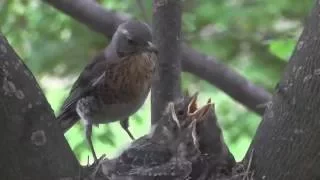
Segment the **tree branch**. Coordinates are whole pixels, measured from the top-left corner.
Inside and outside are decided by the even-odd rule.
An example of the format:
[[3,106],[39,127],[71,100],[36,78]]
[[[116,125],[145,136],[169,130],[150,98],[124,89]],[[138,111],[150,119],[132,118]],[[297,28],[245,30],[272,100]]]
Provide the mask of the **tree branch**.
[[[320,168],[320,158],[319,153],[320,145],[319,141],[320,137],[319,128],[320,130],[320,113],[319,109],[320,103],[320,93],[319,89],[320,85],[320,50],[319,52],[320,44],[320,16],[320,1],[317,0],[313,10],[307,20],[303,31],[287,66],[285,70],[282,78],[273,97],[273,100],[266,112],[248,152],[254,149],[253,163],[255,179],[278,180],[303,180],[319,179],[320,175],[319,166]],[[246,162],[249,158],[249,153],[247,153]]]
[[141,12],[142,16],[146,23],[151,24],[150,20],[149,20],[147,12],[145,8],[144,3],[142,0],[136,0],[137,5]]
[[57,9],[67,14],[95,31],[103,34],[107,37],[111,38],[113,34],[116,30],[119,24],[131,18],[129,14],[122,13],[118,13],[110,10],[106,10],[97,3],[93,1],[89,0],[66,1],[64,0],[42,0],[50,4]]
[[261,115],[264,113],[264,107],[257,106],[267,103],[272,96],[262,88],[256,86],[246,79],[223,64],[218,62],[215,58],[202,54],[184,45],[182,49],[182,66],[184,71],[192,73],[197,75],[201,78],[211,83],[221,89],[227,94],[231,96],[234,99],[248,107],[248,108]]
[[154,14],[153,17],[153,38],[155,43],[159,50],[157,72],[155,80],[152,86],[152,94],[151,98],[152,106],[152,123],[155,124],[159,120],[169,101],[173,101],[180,96],[181,90],[181,76],[180,78],[181,70],[181,50],[180,46],[181,44],[180,40],[181,32],[181,0],[167,0],[169,1],[154,0],[153,3]]
[[41,179],[55,180],[64,177],[75,177],[79,172],[79,164],[67,142],[63,135],[63,133],[54,121],[55,119],[54,114],[31,72],[23,63],[18,56],[10,46],[5,38],[0,34],[0,81],[1,85],[0,92],[0,112],[1,116],[0,121],[0,155],[1,162],[0,169],[1,179],[32,179],[36,180]]
[[[271,94],[261,88],[256,86],[226,66],[220,63],[214,58],[202,54],[186,46],[183,46],[182,51],[182,70],[192,73],[206,80],[212,84],[215,85],[230,96],[258,114],[262,115],[265,108],[257,107],[259,105],[266,103],[270,100]],[[111,37],[119,24],[132,17],[123,13],[117,13],[103,8],[93,1],[83,0],[72,1],[58,0],[42,0],[49,3],[56,8],[69,15],[90,28],[105,35],[107,37]],[[202,67],[202,71],[198,70]]]

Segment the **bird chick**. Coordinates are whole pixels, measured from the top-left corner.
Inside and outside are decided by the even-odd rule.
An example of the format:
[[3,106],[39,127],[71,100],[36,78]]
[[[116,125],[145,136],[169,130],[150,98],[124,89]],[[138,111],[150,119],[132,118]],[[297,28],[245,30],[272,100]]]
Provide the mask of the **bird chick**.
[[[167,179],[186,179],[192,171],[192,161],[195,161],[200,155],[198,140],[196,133],[196,125],[198,120],[203,120],[202,116],[206,114],[210,106],[209,104],[191,112],[187,112],[186,123],[182,126],[180,123],[178,133],[175,139],[169,143],[168,148],[171,153],[171,157],[167,162],[155,165],[149,166],[144,166],[136,168],[130,170],[130,176],[147,177],[145,176],[154,177],[161,177]],[[174,112],[173,119],[177,118],[173,105],[171,105],[171,112]],[[178,123],[180,121],[177,119]]]
[[187,118],[188,109],[191,102],[192,101],[194,101],[194,103],[192,107],[194,109],[189,109],[189,110],[194,111],[198,108],[197,107],[196,101],[199,93],[197,92],[196,92],[191,96],[190,97],[188,92],[186,92],[185,95],[180,98],[177,99],[174,104],[174,108],[176,112],[177,116],[179,120],[180,121],[182,121]]
[[151,128],[150,133],[132,142],[130,146],[120,154],[117,158],[101,162],[102,170],[105,175],[112,179],[122,179],[126,176],[130,176],[129,174],[129,170],[141,167],[150,166],[154,166],[168,162],[172,156],[172,152],[169,147],[171,143],[175,140],[180,130],[180,126],[174,112],[173,103],[169,103],[163,116],[159,122]]
[[231,173],[232,168],[235,164],[235,160],[229,149],[224,141],[223,133],[218,123],[217,117],[214,110],[214,104],[208,110],[205,117],[203,121],[198,121],[197,126],[197,133],[199,145],[199,148],[201,152],[201,156],[197,160],[193,162],[193,171],[191,175],[190,175],[192,179],[197,179],[202,180],[209,179],[209,177],[214,177],[217,175],[222,174],[227,175]]
[[108,47],[102,53],[97,56],[87,65],[74,84],[68,97],[62,105],[61,112],[57,119],[61,128],[66,131],[76,122],[81,118],[85,128],[85,135],[94,158],[96,162],[97,158],[91,139],[92,131],[92,125],[104,124],[116,121],[120,121],[122,127],[133,140],[134,138],[128,129],[128,119],[133,114],[144,104],[150,89],[155,68],[157,49],[152,43],[151,28],[146,24],[135,20],[131,20],[119,25]]
[[201,108],[191,116],[187,117],[190,118],[189,124],[183,127],[179,124],[173,103],[169,103],[166,111],[163,117],[150,134],[134,142],[130,148],[122,154],[122,162],[126,162],[120,167],[128,167],[127,164],[131,162],[131,169],[122,173],[121,176],[128,176],[132,179],[182,179],[187,177],[190,173],[192,169],[192,161],[197,158],[200,154],[198,147],[196,132],[196,120],[202,118],[198,116],[203,114],[203,111],[206,111],[207,107]]
[[[235,160],[233,156],[226,145],[223,139],[223,134],[221,129],[218,123],[213,104],[211,104],[211,100],[209,98],[207,105],[208,108],[203,113],[201,121],[197,120],[197,128],[196,130],[198,139],[199,147],[201,153],[200,157],[193,162],[193,168],[192,172],[190,176],[193,179],[206,179],[216,174],[224,174],[226,175],[230,173],[231,169],[235,164]],[[183,128],[185,123],[189,123],[188,117],[192,116],[193,113],[197,111],[197,98],[199,93],[197,92],[190,97],[188,93],[183,97],[175,104],[175,108],[177,111],[177,115],[180,123]]]

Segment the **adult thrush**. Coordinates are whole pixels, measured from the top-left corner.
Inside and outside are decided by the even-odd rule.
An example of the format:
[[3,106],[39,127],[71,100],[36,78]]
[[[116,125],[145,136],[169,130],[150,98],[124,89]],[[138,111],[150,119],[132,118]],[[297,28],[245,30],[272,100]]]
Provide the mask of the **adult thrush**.
[[85,135],[96,162],[97,158],[91,139],[92,131],[92,125],[104,124],[119,120],[122,127],[132,139],[134,139],[128,128],[128,119],[133,114],[143,105],[150,90],[152,78],[155,71],[155,65],[157,58],[157,49],[152,42],[152,36],[150,27],[146,24],[136,20],[130,20],[119,25],[108,47],[91,61],[84,69],[72,87],[69,95],[62,106],[60,115],[57,118],[60,126],[65,132],[81,118],[85,128]]

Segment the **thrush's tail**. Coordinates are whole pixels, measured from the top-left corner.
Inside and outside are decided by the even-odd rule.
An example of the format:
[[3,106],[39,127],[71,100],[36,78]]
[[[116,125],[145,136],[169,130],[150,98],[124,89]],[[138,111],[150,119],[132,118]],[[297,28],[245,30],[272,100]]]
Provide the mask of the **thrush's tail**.
[[78,115],[74,109],[68,109],[64,110],[58,115],[56,119],[57,119],[59,125],[62,129],[64,133],[67,131],[80,119]]

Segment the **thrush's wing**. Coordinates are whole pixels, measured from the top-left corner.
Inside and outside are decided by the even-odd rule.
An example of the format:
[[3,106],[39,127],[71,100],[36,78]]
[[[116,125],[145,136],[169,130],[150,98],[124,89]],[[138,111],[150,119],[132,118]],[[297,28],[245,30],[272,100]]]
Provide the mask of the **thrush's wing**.
[[68,97],[64,102],[62,106],[60,111],[60,115],[56,118],[59,122],[60,127],[64,130],[64,132],[68,130],[72,125],[76,123],[79,118],[76,112],[75,108],[77,100],[89,94],[95,86],[97,86],[103,78],[105,74],[106,58],[104,52],[102,52],[95,56],[94,58],[84,69],[75,82],[72,87]]

